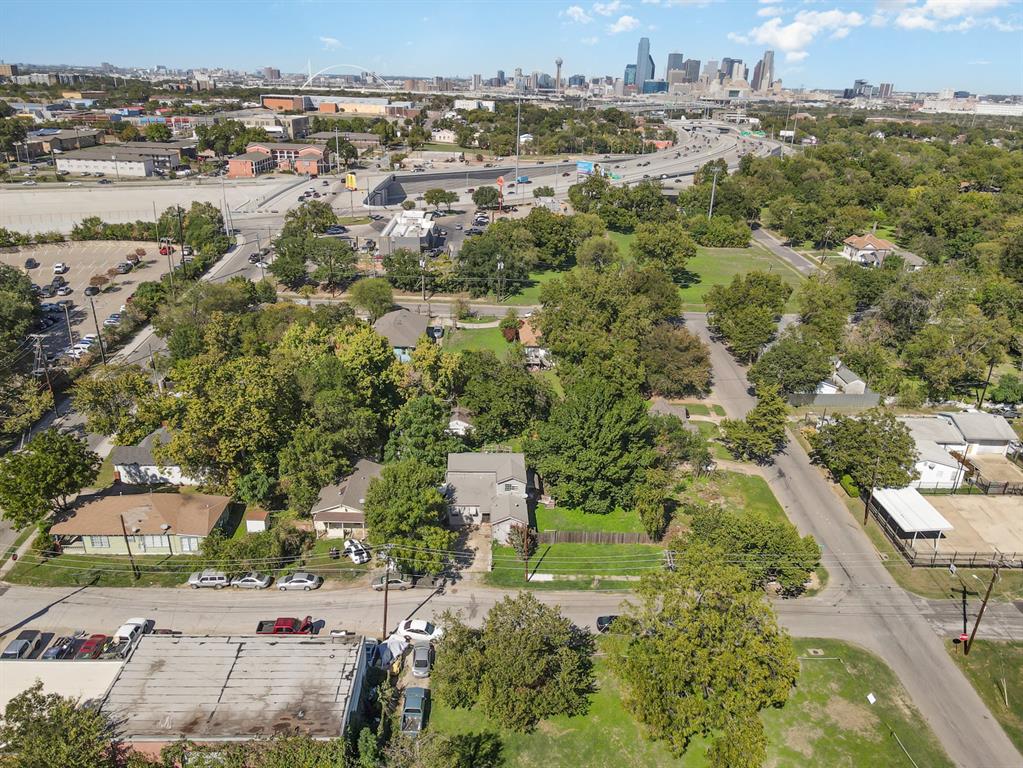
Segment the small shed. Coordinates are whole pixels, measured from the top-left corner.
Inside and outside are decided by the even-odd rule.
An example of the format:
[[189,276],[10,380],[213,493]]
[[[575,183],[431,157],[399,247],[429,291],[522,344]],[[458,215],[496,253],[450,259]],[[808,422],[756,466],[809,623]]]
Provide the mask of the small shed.
[[243,516],[246,533],[259,533],[267,530],[267,524],[269,516],[269,512],[258,507],[247,509]]
[[875,509],[894,525],[901,539],[911,539],[911,545],[915,546],[918,537],[932,539],[935,551],[943,532],[953,530],[953,525],[913,487],[874,489],[873,500]]

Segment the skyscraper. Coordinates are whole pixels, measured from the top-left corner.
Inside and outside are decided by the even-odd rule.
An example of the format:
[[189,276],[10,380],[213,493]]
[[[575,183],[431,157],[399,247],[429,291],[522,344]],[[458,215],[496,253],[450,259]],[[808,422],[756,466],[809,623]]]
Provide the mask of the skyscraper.
[[716,79],[719,69],[719,64],[718,60],[708,60],[703,69],[703,75],[707,76],[713,79]]
[[682,53],[678,52],[674,52],[668,54],[667,64],[665,72],[666,77],[670,72],[684,69],[684,58]]
[[634,64],[628,64],[625,68],[623,84],[627,86],[636,84],[637,76],[637,66]]
[[686,59],[683,67],[685,74],[683,82],[694,83],[699,80],[700,72],[700,60],[692,59]]
[[496,77],[499,86],[505,86],[505,72],[502,70],[497,70]]
[[762,70],[761,83],[756,87],[760,90],[768,90],[775,79],[774,64],[774,50],[765,50],[762,60]]
[[880,83],[879,88],[878,94],[880,98],[884,99],[891,98],[893,90],[893,85],[890,83]]
[[754,92],[761,90],[763,68],[764,62],[761,60],[756,63],[750,84]]
[[636,68],[636,84],[641,86],[646,80],[653,80],[655,71],[654,63],[650,53],[649,39],[645,37],[640,39],[638,46]]

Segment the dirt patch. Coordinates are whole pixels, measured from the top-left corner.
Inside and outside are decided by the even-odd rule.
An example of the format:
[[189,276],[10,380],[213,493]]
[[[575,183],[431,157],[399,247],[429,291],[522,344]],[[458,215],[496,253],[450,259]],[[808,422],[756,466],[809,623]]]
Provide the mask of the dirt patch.
[[857,704],[841,698],[831,697],[826,705],[825,710],[831,720],[840,728],[851,731],[858,736],[877,742],[880,738],[877,730],[879,722],[878,717],[864,705]]
[[802,755],[809,760],[814,756],[814,746],[817,740],[821,738],[823,734],[823,730],[807,725],[798,725],[787,730],[784,735],[784,743],[786,747],[795,751]]
[[556,738],[564,736],[572,732],[570,728],[560,728],[549,721],[541,721],[537,726],[537,730],[542,733]]

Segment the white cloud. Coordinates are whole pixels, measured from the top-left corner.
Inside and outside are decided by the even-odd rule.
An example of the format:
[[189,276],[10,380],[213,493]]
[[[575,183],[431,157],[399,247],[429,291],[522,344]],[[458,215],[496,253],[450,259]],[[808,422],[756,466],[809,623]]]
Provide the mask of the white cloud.
[[[875,15],[893,23],[898,27],[906,30],[965,31],[978,26],[990,27],[999,31],[1018,31],[1019,25],[991,16],[984,16],[997,8],[1007,6],[1010,0],[926,0],[922,3],[904,3],[894,6],[890,2],[885,8],[879,7],[879,12]],[[898,10],[893,19],[884,11]]]
[[580,41],[583,45],[592,46],[596,45],[599,41],[599,37],[595,36],[589,36],[591,37],[582,38]]
[[573,5],[568,8],[561,14],[573,22],[583,24],[589,23],[592,21],[592,17],[581,7],[577,5]]
[[760,17],[773,17],[782,15],[785,11],[781,6],[773,5],[766,5],[758,10],[756,15]]
[[593,6],[593,11],[599,15],[604,16],[611,16],[623,9],[629,7],[624,5],[620,0],[611,0],[611,2],[606,3],[596,2]]
[[608,25],[608,34],[617,34],[634,30],[640,26],[639,20],[632,16],[628,15],[624,15],[612,24]]
[[991,64],[991,61],[987,60],[975,60],[968,62],[968,65],[975,66],[986,66]]
[[759,0],[760,5],[761,4],[766,5],[776,4],[782,1],[783,0]]
[[806,48],[822,33],[829,33],[832,38],[840,39],[848,35],[850,30],[866,23],[866,19],[858,12],[846,12],[836,9],[826,11],[799,11],[787,25],[779,16],[772,18],[751,30],[746,34],[728,33],[728,39],[742,44],[757,43],[785,52],[787,61],[800,61],[807,56]]
[[323,46],[324,50],[335,50],[343,47],[341,41],[336,38],[324,36],[318,37]]

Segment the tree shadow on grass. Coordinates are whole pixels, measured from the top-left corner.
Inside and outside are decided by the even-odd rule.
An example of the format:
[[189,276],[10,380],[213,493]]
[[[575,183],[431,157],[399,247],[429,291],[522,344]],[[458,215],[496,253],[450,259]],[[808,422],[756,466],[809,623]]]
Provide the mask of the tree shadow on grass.
[[675,278],[675,282],[680,289],[685,289],[698,284],[702,282],[702,277],[698,274],[684,269],[680,276]]

